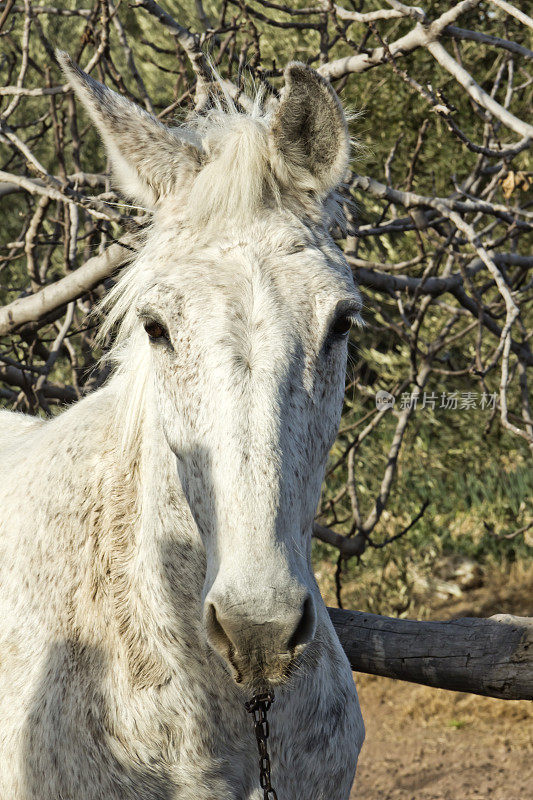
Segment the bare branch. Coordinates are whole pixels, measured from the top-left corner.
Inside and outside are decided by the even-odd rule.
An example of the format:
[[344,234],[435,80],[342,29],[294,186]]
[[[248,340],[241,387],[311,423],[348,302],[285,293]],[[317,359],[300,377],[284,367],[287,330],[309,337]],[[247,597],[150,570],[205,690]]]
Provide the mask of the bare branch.
[[533,125],[519,119],[508,111],[483,90],[466,70],[454,59],[448,53],[441,43],[436,41],[431,41],[426,44],[428,50],[438,62],[444,68],[461,84],[473,99],[500,121],[512,130],[524,137],[533,138]]
[[[463,0],[426,27],[418,22],[414,28],[395,42],[389,44],[388,48],[393,56],[397,58],[405,55],[420,47],[426,47],[438,37],[447,26],[451,24],[462,14],[478,5],[482,0]],[[360,73],[386,62],[388,57],[386,47],[377,47],[369,53],[364,53],[339,59],[322,65],[318,70],[322,75],[330,80],[335,80],[353,73]]]
[[50,313],[85,294],[111,275],[131,257],[131,249],[125,244],[113,244],[103,254],[92,258],[76,270],[58,281],[45,287],[40,291],[32,295],[18,299],[0,309],[0,335],[6,335],[26,323],[41,319]]
[[494,5],[495,5],[527,26],[533,29],[533,18],[530,17],[522,11],[505,0],[488,0]]

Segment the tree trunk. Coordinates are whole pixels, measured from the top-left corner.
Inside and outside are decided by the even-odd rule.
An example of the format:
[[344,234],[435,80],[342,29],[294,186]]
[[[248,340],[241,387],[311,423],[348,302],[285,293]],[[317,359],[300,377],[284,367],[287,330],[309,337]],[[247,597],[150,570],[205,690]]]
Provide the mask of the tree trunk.
[[400,619],[359,612],[329,608],[330,616],[353,670],[427,685],[444,689],[467,692],[506,699],[533,699],[533,618],[497,614],[487,619],[465,618],[448,621],[417,621]]

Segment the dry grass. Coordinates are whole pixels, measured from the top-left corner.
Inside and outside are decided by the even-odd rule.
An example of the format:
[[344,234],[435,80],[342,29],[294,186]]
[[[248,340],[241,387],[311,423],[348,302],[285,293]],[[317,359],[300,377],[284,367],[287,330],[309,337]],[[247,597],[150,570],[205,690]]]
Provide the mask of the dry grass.
[[508,701],[457,692],[453,692],[366,675],[357,675],[356,680],[362,705],[379,706],[383,712],[390,709],[390,714],[384,714],[385,719],[390,718],[390,726],[384,725],[392,733],[412,724],[435,731],[446,729],[462,730],[474,736],[490,734],[494,745],[533,750],[533,704],[529,701]]
[[[439,589],[443,583],[437,579],[435,587],[431,586],[438,558],[432,564],[408,566],[405,580],[393,563],[380,570],[361,570],[357,578],[345,578],[342,583],[343,607],[375,612],[375,594],[379,591],[382,597],[377,613],[381,613],[419,619],[446,619],[468,616],[486,617],[498,613],[508,613],[523,616],[533,616],[533,559],[513,562],[490,562],[479,568],[481,585],[477,585],[470,589],[461,588],[460,582],[452,577],[444,583],[456,589],[455,596]],[[324,560],[315,571],[326,605],[337,606],[335,587],[335,565]],[[420,588],[426,585],[429,577],[428,589]]]

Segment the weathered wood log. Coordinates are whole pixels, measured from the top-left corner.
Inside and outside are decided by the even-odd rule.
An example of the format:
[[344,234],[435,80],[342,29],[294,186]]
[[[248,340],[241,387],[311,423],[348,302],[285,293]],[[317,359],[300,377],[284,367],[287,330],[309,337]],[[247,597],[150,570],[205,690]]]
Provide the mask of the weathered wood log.
[[448,621],[418,621],[393,618],[367,613],[329,608],[330,616],[353,670],[446,689],[506,699],[533,699],[533,618],[497,614],[487,619],[465,618]]

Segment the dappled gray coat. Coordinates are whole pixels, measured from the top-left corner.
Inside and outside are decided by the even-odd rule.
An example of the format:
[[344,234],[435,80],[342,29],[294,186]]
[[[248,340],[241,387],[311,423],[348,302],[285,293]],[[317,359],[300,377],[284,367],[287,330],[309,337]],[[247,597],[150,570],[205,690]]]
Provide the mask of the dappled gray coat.
[[238,800],[262,798],[252,722],[243,705],[256,689],[275,687],[276,699],[270,713],[272,781],[280,800],[347,800],[363,736],[363,726],[352,676],[312,574],[310,559],[311,530],[328,451],[335,437],[342,404],[349,322],[359,317],[360,299],[346,262],[327,232],[330,195],[346,171],[349,143],[343,111],[330,85],[303,64],[288,65],[281,102],[264,112],[259,99],[239,114],[228,97],[180,128],[170,129],[90,78],[63,56],[67,76],[101,133],[122,191],[153,215],[139,251],[106,300],[104,331],[117,327],[113,374],[107,385],[48,422],[0,411],[0,799],[7,800]]

